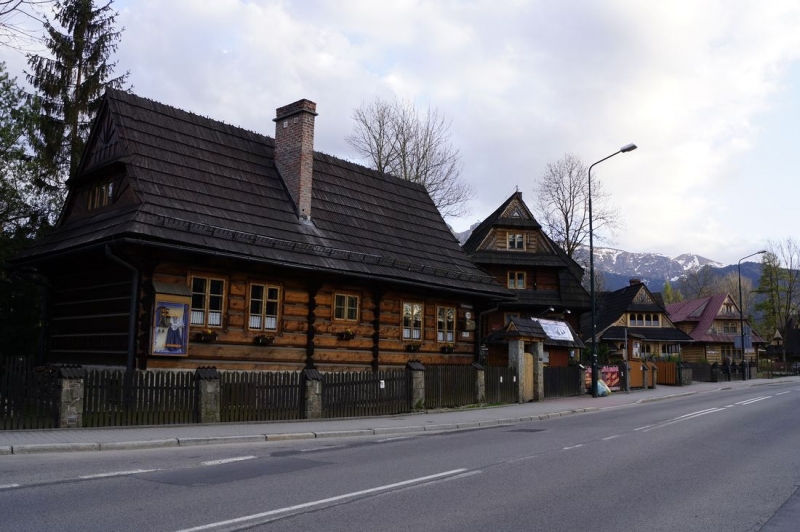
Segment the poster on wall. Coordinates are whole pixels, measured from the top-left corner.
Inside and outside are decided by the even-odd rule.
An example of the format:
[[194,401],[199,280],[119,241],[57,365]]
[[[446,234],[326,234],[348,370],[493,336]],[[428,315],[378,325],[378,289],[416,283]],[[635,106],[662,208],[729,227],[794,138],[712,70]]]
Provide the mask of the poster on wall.
[[154,313],[152,355],[170,355],[175,356],[187,354],[188,326],[187,320],[189,303],[157,299]]

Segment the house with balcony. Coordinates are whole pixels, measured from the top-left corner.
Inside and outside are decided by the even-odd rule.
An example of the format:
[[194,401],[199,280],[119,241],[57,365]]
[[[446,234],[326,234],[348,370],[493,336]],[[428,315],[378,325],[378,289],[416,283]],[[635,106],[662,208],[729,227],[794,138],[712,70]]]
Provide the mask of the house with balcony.
[[[638,279],[631,279],[628,286],[613,292],[601,292],[597,294],[596,305],[597,309],[594,340],[597,345],[597,351],[601,363],[613,363],[625,360],[660,358],[664,359],[674,356],[683,356],[686,348],[691,344],[692,338],[678,327],[670,318],[659,293],[653,293]],[[591,315],[585,314],[581,324],[581,336],[584,343],[588,345],[592,343],[591,324]]]

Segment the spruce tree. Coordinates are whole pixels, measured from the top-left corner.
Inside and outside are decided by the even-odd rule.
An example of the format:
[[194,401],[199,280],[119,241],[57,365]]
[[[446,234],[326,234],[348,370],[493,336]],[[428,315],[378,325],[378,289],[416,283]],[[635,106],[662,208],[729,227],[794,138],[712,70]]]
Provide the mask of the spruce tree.
[[37,133],[31,142],[45,169],[38,178],[37,184],[41,191],[63,201],[65,181],[75,174],[93,120],[99,108],[102,95],[107,87],[122,88],[129,73],[112,78],[116,62],[108,60],[117,48],[121,33],[115,26],[116,13],[111,8],[112,0],[100,7],[96,7],[93,0],[59,0],[54,7],[54,23],[45,21],[46,44],[51,56],[29,55],[28,60],[30,71],[26,73],[28,82],[34,87],[42,110]]

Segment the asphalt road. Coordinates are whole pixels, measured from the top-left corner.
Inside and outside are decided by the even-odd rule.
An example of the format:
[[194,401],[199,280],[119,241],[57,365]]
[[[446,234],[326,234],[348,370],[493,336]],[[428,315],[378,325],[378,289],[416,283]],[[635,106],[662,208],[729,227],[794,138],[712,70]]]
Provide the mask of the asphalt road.
[[456,432],[368,438],[317,440],[117,452],[2,456],[0,465],[0,530],[279,530],[283,531],[422,530],[498,530],[795,531],[800,517],[800,495],[794,493],[800,483],[800,386],[791,383],[775,386],[736,389],[509,426],[498,426]]

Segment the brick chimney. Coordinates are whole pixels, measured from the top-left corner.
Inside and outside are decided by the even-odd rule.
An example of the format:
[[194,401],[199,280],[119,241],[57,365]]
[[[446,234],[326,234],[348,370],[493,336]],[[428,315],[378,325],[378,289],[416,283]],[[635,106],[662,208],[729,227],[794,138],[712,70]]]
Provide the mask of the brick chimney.
[[316,103],[305,99],[290,104],[276,109],[275,156],[275,164],[288,189],[297,208],[298,214],[301,220],[311,220],[311,212],[314,130],[316,112]]
[[632,286],[640,284],[642,284],[642,283],[641,279],[637,278],[630,278],[629,281],[629,285]]

